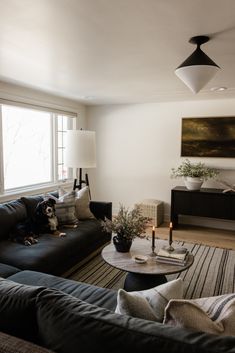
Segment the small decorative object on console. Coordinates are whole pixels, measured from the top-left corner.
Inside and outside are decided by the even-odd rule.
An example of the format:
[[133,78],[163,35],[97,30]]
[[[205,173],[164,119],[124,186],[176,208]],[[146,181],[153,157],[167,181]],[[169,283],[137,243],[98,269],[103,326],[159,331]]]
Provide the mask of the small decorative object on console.
[[235,192],[235,184],[229,184],[228,182],[220,180],[217,180],[218,182],[222,184],[222,185],[226,187],[227,188],[223,190],[223,193],[231,192]]

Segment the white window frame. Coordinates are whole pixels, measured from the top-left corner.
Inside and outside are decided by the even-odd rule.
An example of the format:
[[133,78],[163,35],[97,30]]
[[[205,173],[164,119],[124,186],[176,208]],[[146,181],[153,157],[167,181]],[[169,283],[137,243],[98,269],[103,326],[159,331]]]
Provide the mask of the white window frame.
[[[71,122],[71,126],[69,126],[69,129],[76,129],[77,123],[77,113],[65,111],[38,106],[24,103],[19,103],[11,101],[5,100],[0,99],[0,201],[8,200],[25,195],[35,193],[38,191],[43,192],[49,191],[54,189],[62,185],[66,186],[66,185],[70,186],[73,182],[73,169],[69,167],[69,172],[68,179],[63,180],[59,180],[57,171],[58,165],[58,125],[57,116],[60,115],[72,118]],[[21,107],[25,109],[34,109],[38,111],[42,111],[47,112],[51,114],[51,124],[52,130],[51,147],[50,145],[52,161],[51,170],[51,180],[50,182],[34,184],[35,185],[29,185],[25,187],[18,187],[13,189],[5,190],[4,188],[3,145],[2,122],[2,105],[11,105],[17,108]]]

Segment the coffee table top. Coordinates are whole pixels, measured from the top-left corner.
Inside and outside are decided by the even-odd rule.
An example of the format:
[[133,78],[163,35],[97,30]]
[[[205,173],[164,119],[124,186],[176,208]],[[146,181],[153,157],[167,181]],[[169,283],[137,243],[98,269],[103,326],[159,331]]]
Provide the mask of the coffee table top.
[[[192,265],[194,260],[194,256],[190,253],[189,254],[187,262],[185,266],[168,264],[157,262],[154,257],[150,257],[149,255],[151,252],[151,241],[144,238],[135,238],[133,242],[131,247],[130,252],[125,253],[117,252],[112,242],[108,245],[103,248],[102,252],[102,256],[105,261],[111,266],[128,272],[141,274],[162,275],[167,275],[184,271]],[[134,261],[133,257],[137,255],[147,255],[148,257],[147,262],[143,264],[139,264]],[[169,243],[166,241],[158,239],[154,241],[156,246],[155,251],[156,252],[165,245]]]

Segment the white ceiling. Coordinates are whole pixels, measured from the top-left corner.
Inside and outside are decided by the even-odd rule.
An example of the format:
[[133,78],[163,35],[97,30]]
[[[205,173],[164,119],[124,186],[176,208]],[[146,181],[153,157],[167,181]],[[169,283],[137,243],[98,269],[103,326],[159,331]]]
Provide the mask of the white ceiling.
[[[0,0],[0,80],[11,82],[43,90],[90,104],[156,102],[173,100],[212,99],[235,97],[235,0]],[[210,42],[202,46],[203,50],[222,68],[202,91],[195,95],[174,75],[174,69],[191,54],[195,47],[187,41],[191,36],[207,34],[213,37]],[[211,92],[211,87],[227,86],[228,90],[221,92]]]

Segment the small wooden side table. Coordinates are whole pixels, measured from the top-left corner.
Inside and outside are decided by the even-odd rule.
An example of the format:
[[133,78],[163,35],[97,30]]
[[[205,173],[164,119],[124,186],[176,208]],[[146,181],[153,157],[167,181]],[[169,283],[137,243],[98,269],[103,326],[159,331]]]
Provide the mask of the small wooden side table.
[[[128,291],[142,290],[154,287],[167,281],[166,276],[167,275],[184,271],[192,265],[195,257],[190,253],[187,262],[184,266],[167,264],[156,262],[155,258],[150,256],[151,250],[151,241],[146,239],[136,238],[132,244],[130,252],[125,253],[117,252],[112,242],[103,248],[102,252],[102,256],[105,262],[114,267],[124,271],[128,272],[124,285],[124,289]],[[142,264],[135,263],[133,257],[137,255],[148,255],[148,259],[146,263]],[[161,240],[156,240],[156,252],[165,245],[168,245],[167,241]]]

